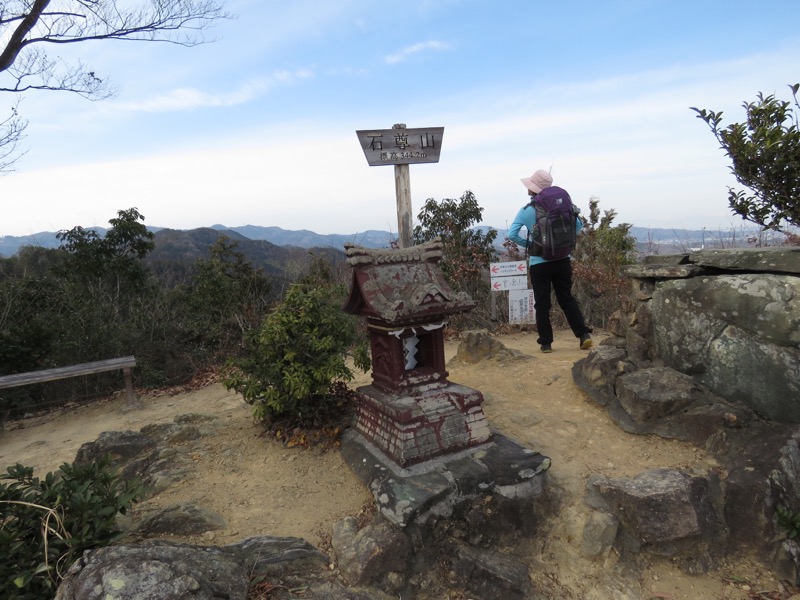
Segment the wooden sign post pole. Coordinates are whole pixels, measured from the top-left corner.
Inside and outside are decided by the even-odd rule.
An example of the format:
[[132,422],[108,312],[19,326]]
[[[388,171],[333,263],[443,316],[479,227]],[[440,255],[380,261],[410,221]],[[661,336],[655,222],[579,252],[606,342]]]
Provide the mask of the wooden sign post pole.
[[[410,173],[409,164],[396,164],[394,168],[395,170],[395,180],[397,207],[398,227],[399,244],[401,248],[408,248],[413,245],[412,236],[412,211],[410,187]],[[402,129],[406,129],[406,124],[396,124],[392,126],[394,130]]]

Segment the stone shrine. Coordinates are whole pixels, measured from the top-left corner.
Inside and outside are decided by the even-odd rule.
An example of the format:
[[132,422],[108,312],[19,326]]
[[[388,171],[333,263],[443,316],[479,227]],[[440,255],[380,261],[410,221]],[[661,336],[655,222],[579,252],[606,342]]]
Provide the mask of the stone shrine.
[[476,303],[465,294],[455,292],[446,281],[437,264],[442,258],[441,242],[438,238],[428,243],[404,249],[370,249],[349,244],[345,245],[348,262],[353,271],[351,290],[344,311],[366,318],[372,357],[372,384],[357,389],[359,404],[355,429],[372,445],[402,468],[478,446],[491,440],[492,434],[482,408],[483,395],[477,390],[449,382],[445,368],[443,331],[446,317],[473,309]]

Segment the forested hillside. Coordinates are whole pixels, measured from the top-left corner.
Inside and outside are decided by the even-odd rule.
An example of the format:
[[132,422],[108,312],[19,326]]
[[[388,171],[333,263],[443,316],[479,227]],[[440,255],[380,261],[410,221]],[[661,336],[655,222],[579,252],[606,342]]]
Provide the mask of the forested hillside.
[[[331,248],[308,249],[276,245],[264,240],[251,240],[236,232],[209,228],[181,231],[164,229],[149,231],[137,209],[119,211],[108,230],[99,231],[77,227],[58,234],[59,247],[24,246],[10,258],[0,258],[0,376],[132,355],[137,359],[136,386],[177,385],[208,369],[216,369],[241,352],[246,338],[277,305],[294,283],[311,277],[313,288],[341,285],[345,256],[342,250]],[[49,408],[54,398],[61,402],[79,400],[118,389],[117,372],[4,390],[0,396],[0,418]],[[325,296],[339,308],[344,300],[331,291]]]

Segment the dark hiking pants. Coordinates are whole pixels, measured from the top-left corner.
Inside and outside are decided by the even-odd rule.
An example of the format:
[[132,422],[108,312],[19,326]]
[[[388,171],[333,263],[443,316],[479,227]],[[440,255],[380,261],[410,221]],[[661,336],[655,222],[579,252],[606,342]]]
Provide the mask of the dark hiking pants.
[[571,291],[572,283],[572,271],[570,258],[560,260],[548,261],[530,266],[530,275],[534,296],[534,306],[539,344],[553,344],[553,332],[550,318],[551,304],[551,291],[555,292],[556,300],[563,311],[571,329],[577,338],[592,331],[586,326],[583,315],[578,304]]

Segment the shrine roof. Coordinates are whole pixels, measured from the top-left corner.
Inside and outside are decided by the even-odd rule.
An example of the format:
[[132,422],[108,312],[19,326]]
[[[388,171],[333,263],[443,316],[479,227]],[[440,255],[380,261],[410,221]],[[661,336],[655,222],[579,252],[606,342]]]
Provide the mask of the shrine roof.
[[455,292],[447,282],[437,263],[442,259],[441,239],[437,238],[427,243],[403,249],[372,249],[350,244],[345,245],[347,260],[353,271],[350,293],[344,308],[346,312],[383,321],[389,324],[400,325],[428,322],[450,315],[469,311],[477,305],[467,294]]

